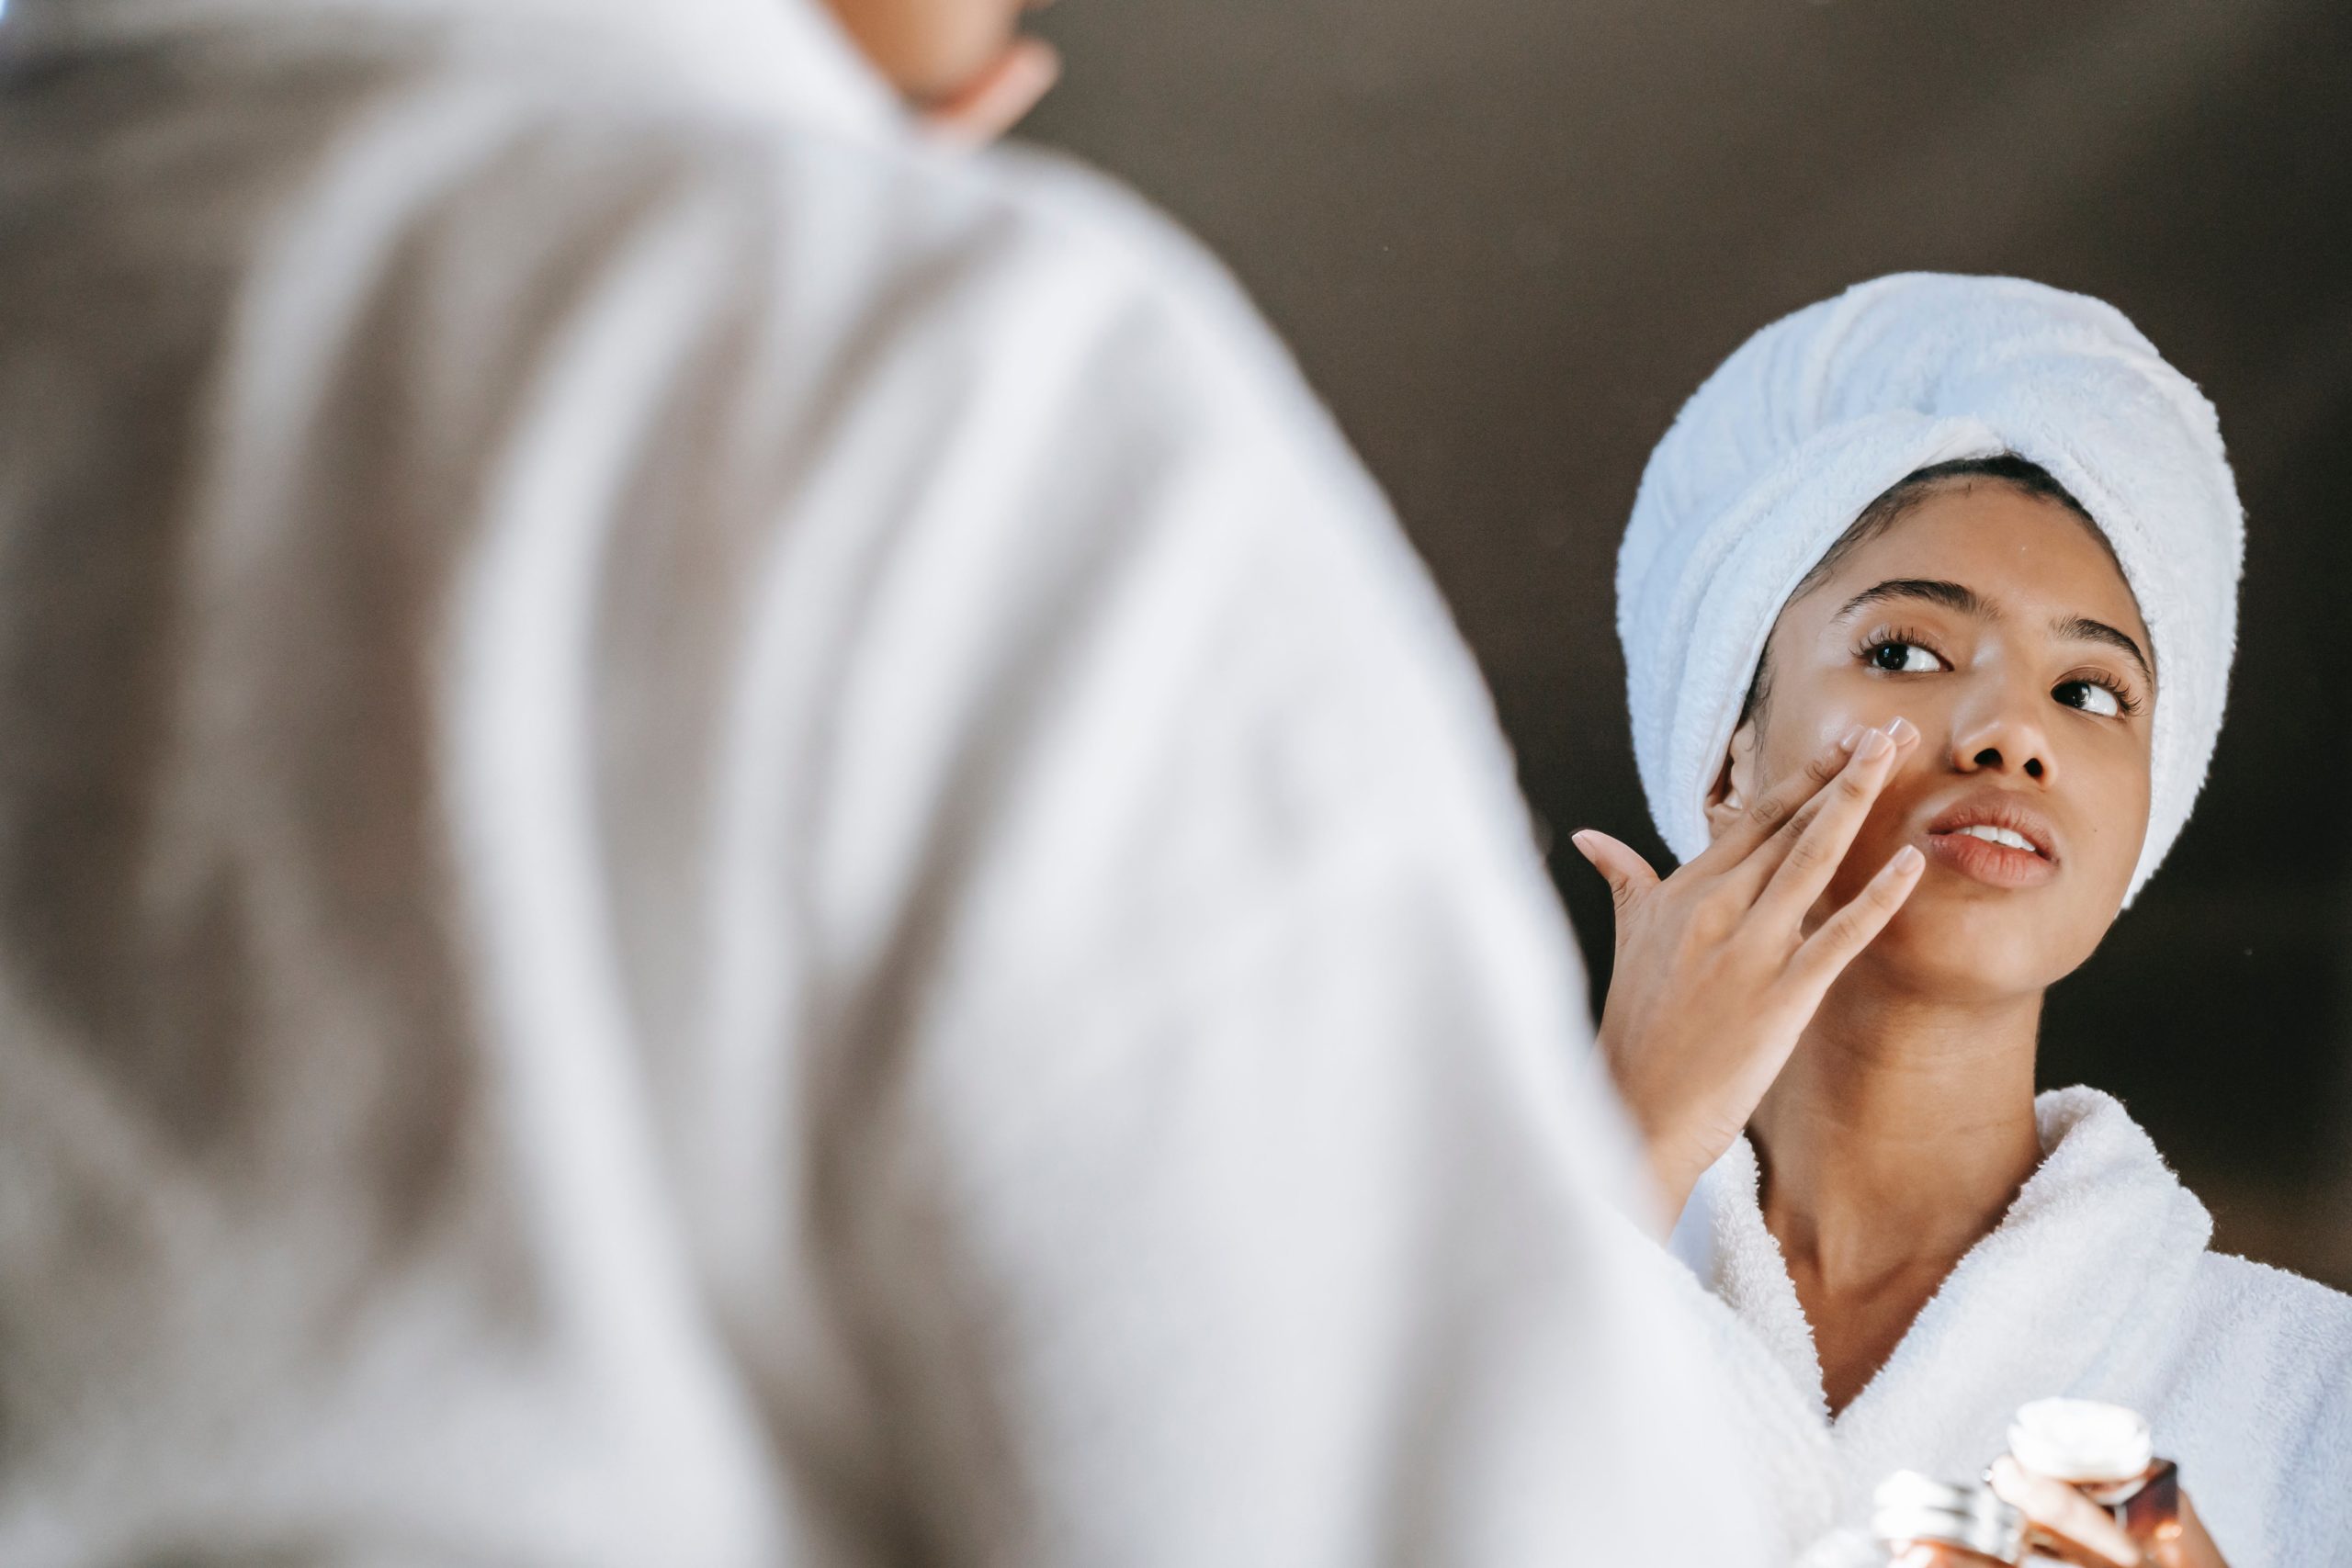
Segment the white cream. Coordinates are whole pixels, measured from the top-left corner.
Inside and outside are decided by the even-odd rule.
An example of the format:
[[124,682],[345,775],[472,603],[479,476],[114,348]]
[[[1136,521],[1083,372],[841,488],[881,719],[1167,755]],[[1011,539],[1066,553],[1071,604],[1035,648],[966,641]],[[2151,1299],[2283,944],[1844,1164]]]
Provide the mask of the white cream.
[[2121,1482],[2142,1474],[2153,1461],[2151,1426],[2135,1411],[2110,1404],[2071,1398],[2044,1398],[2021,1406],[2008,1433],[2009,1451],[2026,1468],[2054,1478],[2075,1483]]

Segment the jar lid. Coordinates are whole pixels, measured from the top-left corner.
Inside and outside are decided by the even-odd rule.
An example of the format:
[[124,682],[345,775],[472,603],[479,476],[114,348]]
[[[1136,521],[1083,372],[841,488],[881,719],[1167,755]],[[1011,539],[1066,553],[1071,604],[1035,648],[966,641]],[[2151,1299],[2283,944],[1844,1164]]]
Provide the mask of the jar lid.
[[2019,1408],[2008,1433],[2009,1452],[2024,1467],[2046,1476],[2075,1483],[2105,1483],[2129,1480],[2144,1472],[2154,1458],[2151,1427],[2140,1415],[2122,1406],[2079,1399],[2052,1398],[2032,1402]]
[[2026,1516],[1979,1483],[1947,1483],[1915,1472],[1898,1471],[1881,1483],[1873,1494],[1872,1534],[1882,1545],[1922,1541],[1951,1545],[2007,1562],[2018,1562],[2026,1542]]

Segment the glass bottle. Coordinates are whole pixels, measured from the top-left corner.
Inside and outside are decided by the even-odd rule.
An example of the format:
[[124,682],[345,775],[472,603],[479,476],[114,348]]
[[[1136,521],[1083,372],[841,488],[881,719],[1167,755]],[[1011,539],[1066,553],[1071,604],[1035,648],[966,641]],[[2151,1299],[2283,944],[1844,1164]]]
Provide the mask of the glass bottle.
[[2023,1561],[2027,1532],[2025,1516],[1979,1483],[1948,1483],[1913,1472],[1901,1471],[1883,1480],[1874,1491],[1871,1532],[1889,1568],[2013,1568]]

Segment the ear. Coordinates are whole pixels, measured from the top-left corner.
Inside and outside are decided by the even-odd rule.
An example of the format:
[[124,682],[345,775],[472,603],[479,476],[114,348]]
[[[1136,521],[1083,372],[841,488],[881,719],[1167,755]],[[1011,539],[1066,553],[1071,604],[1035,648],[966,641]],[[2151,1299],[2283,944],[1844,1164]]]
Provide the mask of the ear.
[[1756,777],[1758,743],[1755,720],[1751,718],[1743,721],[1734,734],[1715,782],[1711,789],[1705,809],[1711,840],[1719,837],[1741,818],[1758,795],[1758,782]]

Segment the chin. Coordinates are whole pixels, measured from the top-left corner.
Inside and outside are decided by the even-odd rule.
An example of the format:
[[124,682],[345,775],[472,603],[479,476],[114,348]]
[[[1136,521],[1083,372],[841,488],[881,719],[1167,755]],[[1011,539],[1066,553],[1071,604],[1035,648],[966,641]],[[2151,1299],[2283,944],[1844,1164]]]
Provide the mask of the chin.
[[2044,990],[2080,964],[2095,943],[2082,943],[2072,931],[2052,929],[2055,911],[2009,894],[1995,899],[1945,895],[1924,884],[1864,953],[1872,972],[1895,989],[1949,999],[1984,1002],[2005,1000]]

